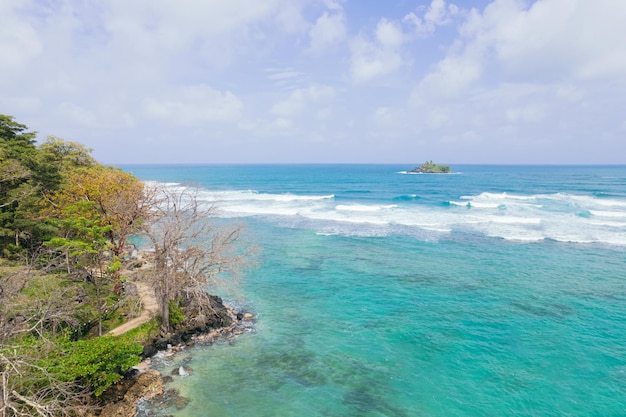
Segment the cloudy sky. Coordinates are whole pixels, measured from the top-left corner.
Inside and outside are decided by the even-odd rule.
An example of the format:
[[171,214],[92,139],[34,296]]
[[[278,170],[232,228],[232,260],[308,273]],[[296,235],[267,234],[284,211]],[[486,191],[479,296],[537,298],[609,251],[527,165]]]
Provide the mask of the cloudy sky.
[[92,147],[96,158],[105,163],[162,163],[337,162],[418,163],[427,159],[445,163],[529,163],[533,164],[626,163],[626,0],[100,0],[0,0],[0,111],[40,132],[40,140],[51,134]]

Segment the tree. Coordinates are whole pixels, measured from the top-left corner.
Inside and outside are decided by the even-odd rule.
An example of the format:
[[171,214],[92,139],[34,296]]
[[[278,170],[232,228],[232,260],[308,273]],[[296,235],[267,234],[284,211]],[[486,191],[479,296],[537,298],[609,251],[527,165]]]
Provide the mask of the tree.
[[20,235],[22,231],[16,223],[16,212],[21,202],[36,193],[37,189],[32,180],[31,164],[37,150],[34,144],[35,132],[28,132],[25,125],[15,122],[12,116],[0,114],[0,244],[4,246],[14,242],[15,246],[19,246]]
[[249,258],[252,247],[244,249],[238,246],[242,230],[240,226],[228,227],[217,227],[212,219],[217,213],[215,205],[206,205],[200,202],[196,190],[189,188],[175,190],[163,188],[158,191],[159,198],[155,202],[150,222],[146,224],[146,232],[152,242],[154,249],[154,269],[151,279],[157,293],[162,321],[162,331],[169,333],[173,327],[170,318],[170,310],[177,307],[183,298],[195,304],[195,309],[201,317],[203,311],[208,314],[211,307],[207,302],[207,288],[209,284],[216,284],[220,281],[235,277]]
[[[100,337],[73,341],[72,330],[80,326],[78,310],[82,304],[76,291],[82,283],[75,283],[60,276],[44,273],[47,268],[35,269],[2,266],[0,273],[0,417],[34,416],[69,416],[84,415],[86,411],[93,408],[92,396],[98,396],[108,387],[121,379],[125,371],[139,362],[142,346],[122,338]],[[45,261],[33,260],[31,264],[40,265]],[[57,260],[50,260],[53,266]]]
[[12,116],[0,114],[0,147],[4,148],[9,158],[13,158],[24,162],[28,157],[36,152],[35,140],[36,132],[27,132],[27,126],[16,122]]
[[0,252],[24,264],[0,259],[0,417],[34,416],[73,416],[83,414],[89,409],[91,397],[100,395],[106,388],[122,377],[124,371],[138,362],[142,347],[127,340],[105,337],[81,339],[83,328],[94,325],[96,316],[102,334],[102,321],[114,297],[111,291],[110,278],[117,275],[119,264],[118,257],[107,253],[109,249],[116,255],[121,254],[128,236],[139,230],[149,211],[150,197],[144,191],[143,184],[130,174],[98,164],[90,155],[90,150],[79,144],[50,137],[39,148],[34,144],[35,134],[9,116],[0,115]]
[[111,282],[119,264],[118,259],[106,256],[106,252],[111,246],[105,237],[111,226],[99,226],[97,218],[84,217],[80,214],[90,210],[80,209],[91,205],[89,201],[80,201],[65,208],[65,218],[58,221],[60,236],[47,241],[46,245],[61,251],[65,256],[66,266],[68,275],[75,273],[73,269],[80,269],[79,275],[84,276],[84,281],[92,285],[95,291],[94,304],[97,315],[98,331],[98,336],[102,335],[103,328],[102,324],[105,313],[109,307],[104,287]]
[[82,167],[92,167],[98,165],[94,158],[90,155],[91,149],[87,148],[81,144],[74,142],[69,142],[53,136],[48,136],[45,142],[39,146],[38,151],[33,159],[32,165],[33,169],[33,179],[41,188],[43,195],[48,194],[60,188],[64,181],[67,180],[71,172]]
[[34,249],[56,231],[38,214],[42,206],[41,201],[61,186],[69,173],[77,168],[96,165],[95,160],[89,155],[90,150],[77,143],[64,141],[55,137],[48,137],[45,143],[38,148],[34,143],[36,132],[28,132],[26,126],[14,121],[12,117],[0,114],[0,249],[4,249],[8,253],[19,252],[24,246]]
[[106,237],[111,246],[111,250],[117,257],[123,253],[127,238],[141,229],[142,222],[148,217],[152,197],[144,192],[144,184],[131,174],[116,168],[98,165],[90,167],[76,169],[69,174],[67,180],[61,189],[50,197],[53,207],[50,213],[59,218],[65,218],[65,213],[68,207],[72,207],[81,202],[89,203],[82,207],[81,217],[94,219],[98,226],[107,228]]
[[[0,276],[0,416],[5,417],[30,416],[65,416],[76,415],[78,410],[87,410],[91,391],[77,380],[69,380],[43,364],[49,356],[58,352],[59,348],[53,336],[48,329],[60,320],[72,320],[67,289],[51,288],[53,282],[38,276],[37,271],[23,268],[17,268],[8,273],[5,269]],[[43,287],[38,285],[30,289],[36,297],[29,297],[23,293],[24,288],[31,286],[38,278]]]

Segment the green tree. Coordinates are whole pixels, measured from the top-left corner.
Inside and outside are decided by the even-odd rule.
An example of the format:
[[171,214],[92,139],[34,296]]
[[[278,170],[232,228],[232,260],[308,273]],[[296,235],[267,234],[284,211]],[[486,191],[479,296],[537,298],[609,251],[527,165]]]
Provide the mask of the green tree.
[[26,126],[15,121],[13,117],[0,114],[0,245],[4,248],[9,244],[13,244],[18,247],[24,231],[19,223],[18,206],[29,198],[36,194],[37,190],[32,181],[32,162],[37,151],[34,142],[36,132],[28,132]]
[[84,214],[91,214],[89,207],[93,204],[88,201],[79,201],[64,208],[64,217],[56,221],[60,235],[47,241],[46,246],[58,249],[64,255],[67,273],[69,275],[76,274],[75,269],[79,270],[78,275],[84,277],[84,281],[93,286],[95,293],[93,303],[97,315],[98,329],[98,336],[102,335],[105,312],[109,309],[109,293],[106,288],[117,270],[119,262],[116,257],[107,256],[107,251],[111,246],[106,237],[111,226],[100,226],[97,217],[85,217]]
[[77,203],[84,202],[89,204],[81,206],[82,211],[81,216],[95,221],[97,226],[107,228],[105,235],[115,256],[122,255],[127,238],[141,229],[142,222],[150,215],[151,198],[144,191],[144,184],[131,174],[122,171],[116,168],[96,165],[89,167],[77,169],[69,173],[68,178],[61,189],[50,197],[52,204],[51,213],[59,218],[66,218],[67,207],[76,207]]

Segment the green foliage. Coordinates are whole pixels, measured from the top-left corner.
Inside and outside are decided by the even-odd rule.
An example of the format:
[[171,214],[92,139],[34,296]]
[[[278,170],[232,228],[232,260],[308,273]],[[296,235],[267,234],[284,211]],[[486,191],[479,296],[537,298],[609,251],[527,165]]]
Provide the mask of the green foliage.
[[21,391],[32,391],[46,387],[52,380],[76,383],[80,385],[87,386],[96,397],[100,396],[106,389],[123,378],[123,373],[139,363],[143,348],[140,344],[123,339],[110,336],[99,337],[91,339],[72,341],[66,335],[48,340],[41,339],[31,336],[24,336],[19,341],[19,347],[0,346],[0,356],[29,358],[30,366],[21,370]]
[[110,336],[105,336],[71,342],[68,337],[60,339],[58,349],[41,360],[39,365],[43,368],[56,375],[63,381],[85,381],[91,388],[95,396],[100,396],[108,387],[122,379],[123,373],[140,362],[140,357],[143,347],[137,343],[129,342]]
[[447,165],[441,165],[435,164],[431,161],[427,161],[418,167],[417,167],[412,170],[412,172],[425,173],[452,173],[451,168]]
[[170,325],[175,327],[177,325],[181,323],[185,320],[185,316],[184,316],[182,307],[180,305],[180,298],[175,300],[169,300],[169,317]]
[[158,336],[160,332],[160,323],[158,319],[155,318],[127,332],[120,336],[119,335],[119,339],[128,343],[135,343],[144,344]]
[[7,158],[14,158],[21,161],[27,161],[29,156],[33,155],[36,149],[34,143],[37,132],[27,132],[27,126],[16,122],[12,116],[0,114],[0,148],[4,149]]
[[[0,376],[11,379],[15,392],[40,404],[56,400],[67,395],[83,395],[86,391],[81,387],[88,387],[91,394],[99,397],[105,389],[121,379],[124,372],[139,362],[143,342],[158,333],[158,324],[155,319],[119,338],[108,336],[75,340],[98,324],[98,333],[120,304],[113,278],[119,276],[123,267],[119,256],[127,237],[138,230],[149,210],[142,183],[135,177],[118,169],[102,166],[90,156],[91,150],[79,144],[50,137],[40,147],[35,144],[36,134],[9,116],[0,114],[0,258],[27,259],[28,265],[17,270],[5,259],[0,259]],[[182,317],[182,312],[176,303],[173,315]],[[58,383],[65,384],[60,392]]]

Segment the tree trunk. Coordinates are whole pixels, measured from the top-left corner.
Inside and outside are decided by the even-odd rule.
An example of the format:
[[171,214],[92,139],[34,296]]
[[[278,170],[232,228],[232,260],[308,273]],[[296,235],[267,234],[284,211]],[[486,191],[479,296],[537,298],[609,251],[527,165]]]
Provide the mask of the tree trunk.
[[161,318],[162,316],[161,330],[166,333],[170,333],[169,311],[169,301],[168,297],[164,294],[161,299]]

